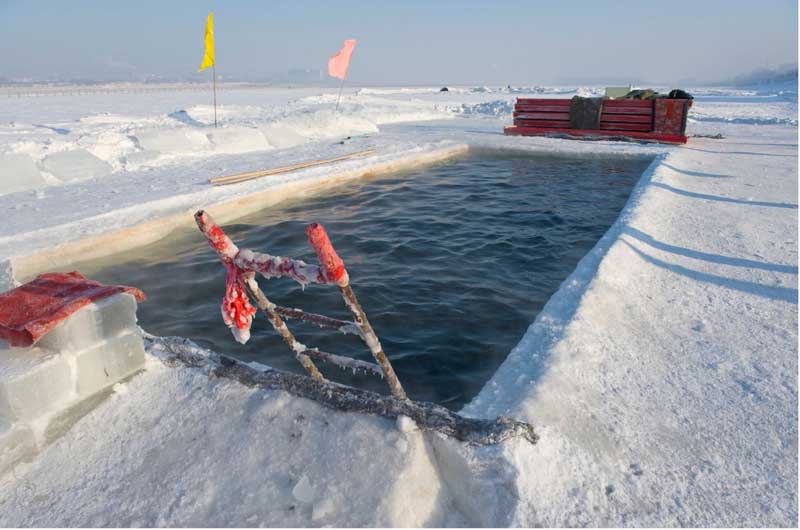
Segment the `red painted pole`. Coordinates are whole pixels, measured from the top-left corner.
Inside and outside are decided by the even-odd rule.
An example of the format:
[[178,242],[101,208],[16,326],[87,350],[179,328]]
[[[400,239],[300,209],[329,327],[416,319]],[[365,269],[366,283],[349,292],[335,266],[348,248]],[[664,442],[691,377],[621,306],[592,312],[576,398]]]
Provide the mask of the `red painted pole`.
[[394,397],[403,400],[408,398],[397,376],[363,310],[349,284],[349,277],[342,261],[333,247],[323,226],[318,223],[312,223],[305,229],[310,243],[317,255],[327,280],[338,285],[347,306],[363,334],[363,338],[373,356],[380,366]]

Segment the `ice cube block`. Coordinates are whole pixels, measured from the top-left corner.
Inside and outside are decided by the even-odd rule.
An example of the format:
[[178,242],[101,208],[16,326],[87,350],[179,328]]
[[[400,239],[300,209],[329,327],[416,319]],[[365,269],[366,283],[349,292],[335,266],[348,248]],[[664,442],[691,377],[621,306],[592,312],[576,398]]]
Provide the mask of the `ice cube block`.
[[32,348],[7,348],[0,350],[0,418],[12,422],[16,420],[31,421],[60,409],[75,397],[75,387],[70,357],[36,347]]
[[97,301],[84,307],[66,319],[39,340],[38,345],[53,351],[74,353],[93,347],[99,343],[122,334],[127,329],[136,329],[136,316],[137,304],[135,299],[132,295],[125,293],[120,293]]
[[131,329],[118,336],[106,340],[92,347],[70,355],[74,356],[76,371],[78,396],[82,399],[90,396],[95,393],[116,383],[144,367],[144,353],[143,340],[138,329]]
[[42,163],[44,170],[63,181],[67,181],[87,179],[106,176],[112,172],[112,167],[106,162],[93,155],[84,149],[75,149],[54,153],[45,157]]

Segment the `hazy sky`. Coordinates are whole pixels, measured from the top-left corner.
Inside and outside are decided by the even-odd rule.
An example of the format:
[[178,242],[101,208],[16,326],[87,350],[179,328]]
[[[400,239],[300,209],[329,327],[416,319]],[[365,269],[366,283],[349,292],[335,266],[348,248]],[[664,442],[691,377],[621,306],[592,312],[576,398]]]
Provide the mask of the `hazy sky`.
[[232,77],[262,78],[296,68],[323,68],[329,56],[336,52],[345,38],[358,38],[349,76],[353,83],[448,84],[515,84],[642,81],[673,82],[690,78],[699,81],[724,79],[759,68],[797,62],[797,2],[792,0],[529,1],[525,2],[433,1],[218,1],[0,0],[0,78],[64,76],[99,79],[141,77],[147,74],[179,78],[192,76],[202,57],[202,33],[208,10],[215,11],[218,75]]

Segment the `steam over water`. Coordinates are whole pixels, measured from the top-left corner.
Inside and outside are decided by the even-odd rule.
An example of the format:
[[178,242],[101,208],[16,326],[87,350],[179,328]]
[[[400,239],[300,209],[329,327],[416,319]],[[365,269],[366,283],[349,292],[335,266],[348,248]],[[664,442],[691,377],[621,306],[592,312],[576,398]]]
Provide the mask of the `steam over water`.
[[[305,199],[283,203],[223,227],[240,247],[317,262],[303,231],[309,222],[322,222],[349,272],[354,289],[410,397],[436,402],[457,410],[480,390],[524,333],[548,299],[615,220],[636,181],[650,162],[650,158],[563,157],[476,153],[453,162],[351,183]],[[139,325],[155,335],[182,335],[219,352],[301,373],[302,369],[262,314],[256,316],[249,344],[238,345],[220,318],[219,306],[224,290],[224,269],[199,232],[183,231],[154,244],[78,268],[98,281],[135,285],[145,291],[149,299],[139,306]],[[335,286],[310,285],[304,291],[290,280],[258,280],[272,302],[349,320],[349,315]],[[361,340],[297,321],[287,321],[300,341],[325,351],[372,360]],[[318,362],[325,375],[337,381],[386,393],[385,383],[377,377],[357,375]]]

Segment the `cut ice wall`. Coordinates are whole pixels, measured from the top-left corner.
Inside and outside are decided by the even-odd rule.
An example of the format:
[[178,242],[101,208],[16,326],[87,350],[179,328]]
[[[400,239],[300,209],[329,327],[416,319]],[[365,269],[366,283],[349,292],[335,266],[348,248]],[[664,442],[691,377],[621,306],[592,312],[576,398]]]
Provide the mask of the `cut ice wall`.
[[0,154],[0,195],[10,193],[27,190],[42,188],[47,185],[35,163],[31,157],[26,154],[18,153],[8,153],[6,154]]
[[70,412],[79,409],[86,411],[80,404],[144,367],[144,351],[141,333],[136,323],[136,301],[131,294],[122,293],[98,301],[82,308],[45,335],[35,346],[28,348],[13,348],[0,341],[0,474],[21,461],[31,458],[46,442],[45,433],[52,422],[57,419],[61,429],[77,420],[79,415]]

